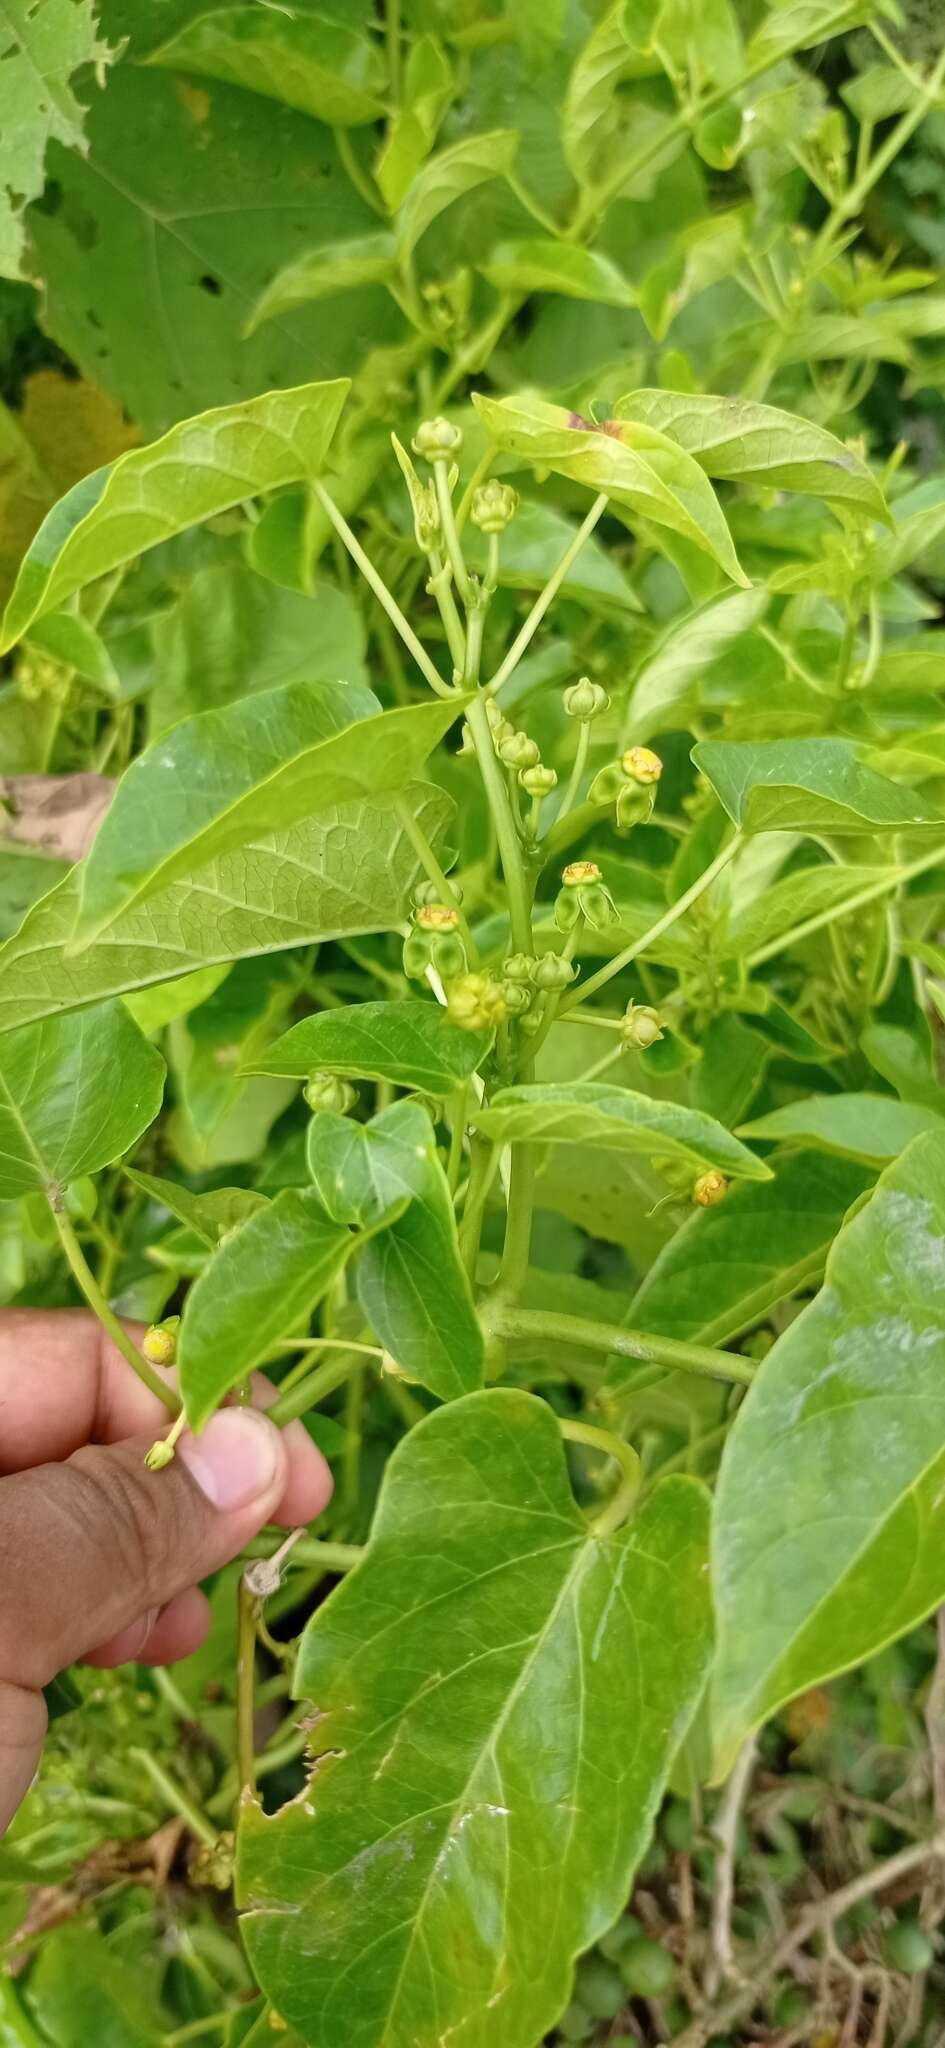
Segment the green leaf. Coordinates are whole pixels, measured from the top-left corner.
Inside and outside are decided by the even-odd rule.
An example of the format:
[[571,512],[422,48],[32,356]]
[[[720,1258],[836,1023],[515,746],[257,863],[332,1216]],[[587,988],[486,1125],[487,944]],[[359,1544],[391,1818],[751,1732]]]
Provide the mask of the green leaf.
[[367,1556],[310,1621],[302,1641],[295,1688],[319,1706],[317,1797],[295,1801],[271,1818],[249,1803],[240,1820],[239,1891],[247,1911],[242,1925],[254,1971],[282,2014],[322,2048],[373,2048],[380,2040],[433,2048],[452,2027],[473,2031],[496,2048],[528,2048],[550,2028],[568,1998],[573,1959],[619,1914],[647,1839],[671,1762],[700,1694],[709,1646],[704,1495],[690,1480],[670,1479],[655,1489],[635,1522],[607,1540],[595,1540],[572,1498],[555,1417],[542,1401],[514,1390],[490,1390],[438,1410],[405,1436],[388,1466]]
[[727,1127],[734,1126],[749,1110],[772,1052],[770,1044],[740,1016],[728,1010],[713,1018],[705,1028],[701,1038],[701,1057],[693,1069],[690,1084],[690,1098],[693,1106],[713,1116]]
[[496,290],[511,294],[541,292],[627,308],[636,306],[637,294],[612,260],[605,255],[550,238],[501,243],[478,266],[482,274]]
[[188,1292],[180,1327],[178,1352],[181,1392],[190,1427],[199,1430],[227,1393],[260,1364],[280,1338],[294,1332],[325,1294],[358,1243],[354,1233],[328,1220],[313,1189],[286,1189],[251,1216],[221,1243]]
[[0,628],[0,653],[12,646],[39,617],[59,606],[69,595],[181,531],[261,493],[315,474],[323,464],[349,385],[345,379],[270,393],[238,405],[223,407],[182,423],[152,445],[131,451],[82,480],[47,514],[22,564]]
[[0,939],[5,939],[17,930],[30,907],[49,893],[68,872],[68,864],[25,848],[12,848],[0,844]]
[[745,53],[746,69],[754,73],[775,64],[780,58],[796,50],[810,48],[826,40],[841,27],[845,30],[852,29],[868,18],[873,10],[873,0],[851,0],[847,7],[837,0],[786,0],[786,4],[775,7],[765,17],[747,45]]
[[255,305],[244,330],[247,336],[254,334],[263,323],[296,307],[370,284],[385,283],[397,274],[396,249],[392,234],[377,233],[342,242],[338,241],[308,250],[280,270]]
[[490,1037],[488,1033],[466,1031],[454,1024],[440,1005],[418,1001],[368,1002],[327,1010],[301,1020],[253,1061],[248,1072],[306,1077],[315,1068],[351,1078],[367,1078],[437,1095],[448,1094],[475,1072],[489,1048]]
[[449,60],[441,44],[434,35],[422,35],[412,44],[406,64],[402,97],[393,115],[385,142],[374,171],[376,183],[390,211],[398,210],[416,174],[432,148],[440,122],[453,96],[454,80]]
[[[501,587],[541,591],[577,533],[578,522],[547,502],[521,500],[512,524],[503,536],[497,581]],[[640,611],[644,608],[615,557],[593,534],[587,538],[572,561],[560,587],[563,595],[596,610]],[[463,534],[464,552],[469,565],[484,573],[487,567],[487,538],[468,525]]]
[[692,762],[711,784],[729,816],[743,832],[780,831],[839,834],[870,832],[880,829],[943,829],[943,816],[909,790],[905,790],[863,763],[858,745],[845,739],[818,738],[757,743],[717,741],[700,742],[692,751]]
[[[626,1320],[634,1327],[704,1344],[723,1345],[761,1321],[772,1307],[820,1279],[830,1245],[848,1209],[870,1184],[869,1171],[850,1162],[803,1150],[775,1163],[775,1179],[732,1189],[722,1205],[692,1214],[658,1255],[634,1297]],[[616,1387],[628,1376],[628,1365],[621,1360],[607,1380]]]
[[945,1091],[933,1070],[933,1046],[926,1021],[917,1017],[915,1029],[874,1021],[861,1034],[860,1043],[862,1051],[873,1067],[892,1086],[903,1100],[922,1103],[945,1116]]
[[267,1197],[253,1190],[236,1187],[215,1189],[199,1194],[177,1182],[127,1169],[128,1177],[136,1186],[180,1220],[209,1246],[214,1249],[221,1239],[259,1209],[267,1206]]
[[210,77],[247,88],[338,128],[376,121],[382,114],[386,71],[380,49],[365,35],[319,13],[291,13],[254,5],[220,7],[185,24],[180,31],[147,58],[147,63]]
[[644,662],[633,685],[630,700],[630,725],[634,741],[646,740],[651,734],[674,728],[677,713],[686,702],[695,683],[729,648],[761,620],[769,604],[768,592],[761,588],[727,594],[709,601],[684,618],[670,621]]
[[146,1036],[151,1037],[177,1018],[202,1005],[218,988],[230,970],[229,963],[220,963],[183,975],[145,991],[124,996],[125,1004],[139,1028]]
[[613,165],[613,158],[621,146],[619,85],[625,80],[657,74],[662,62],[654,47],[654,34],[660,12],[659,0],[636,0],[632,8],[617,0],[605,12],[578,55],[569,80],[562,116],[561,140],[568,164],[578,181],[594,185]]
[[[306,590],[279,588],[263,574],[252,574],[237,552],[236,558],[199,569],[188,579],[176,603],[152,625],[156,681],[148,696],[149,739],[183,719],[288,682],[311,681],[316,676],[362,686],[366,681],[364,617],[353,597],[322,577],[307,582]],[[251,528],[248,547],[257,566],[255,543],[267,514]],[[270,512],[292,501],[286,494],[268,502]]]
[[945,1597],[945,1297],[941,1251],[945,1232],[945,1131],[920,1136],[882,1176],[870,1201],[841,1231],[829,1255],[824,1289],[769,1352],[737,1418],[724,1456],[715,1513],[714,1567],[719,1639],[714,1698],[718,1769],[725,1770],[747,1732],[789,1698],[870,1655],[919,1621]]
[[429,1161],[436,1151],[433,1129],[426,1111],[416,1101],[403,1101],[390,1106],[366,1125],[330,1111],[317,1112],[311,1120],[306,1137],[306,1157],[309,1174],[325,1214],[339,1225],[370,1229],[422,1193],[427,1180]]
[[23,210],[44,191],[46,151],[52,140],[81,152],[85,150],[84,108],[70,87],[74,75],[87,66],[96,66],[99,73],[119,53],[98,37],[94,0],[43,0],[43,5],[29,4],[29,0],[4,0],[0,8],[0,133],[3,139],[2,174],[0,178],[0,277],[21,278],[25,239]]
[[439,215],[457,199],[486,182],[505,175],[512,168],[521,139],[517,130],[500,129],[489,133],[466,138],[428,159],[413,181],[402,203],[396,226],[397,247],[401,258],[409,257],[426,230]]
[[[416,854],[404,835],[396,798],[345,804],[287,830],[260,835],[250,847],[218,858],[118,919],[96,943],[78,956],[71,950],[82,872],[76,869],[29,913],[18,933],[0,951],[0,1033],[37,1018],[70,1011],[109,996],[164,983],[217,962],[268,954],[334,937],[388,930],[402,922],[420,871]],[[453,808],[441,791],[414,784],[405,794],[427,837],[438,842]]]
[[666,435],[632,422],[600,429],[577,414],[532,397],[495,400],[474,392],[472,398],[485,430],[501,450],[537,467],[546,467],[597,492],[606,492],[615,504],[685,537],[714,559],[737,584],[746,585],[722,511],[710,484],[697,464]]
[[736,1177],[766,1181],[771,1170],[711,1117],[676,1103],[594,1081],[563,1084],[529,1084],[499,1090],[488,1107],[474,1110],[471,1121],[498,1144],[539,1141],[555,1144],[590,1144],[605,1150],[640,1153],[656,1158],[683,1162],[697,1172],[708,1164]]
[[775,949],[782,939],[809,918],[831,911],[841,918],[849,902],[856,899],[862,890],[890,880],[890,894],[894,886],[887,868],[854,866],[827,863],[801,870],[794,869],[768,885],[734,915],[722,947],[727,957],[748,959]]
[[89,622],[79,614],[62,611],[53,611],[38,619],[25,637],[26,646],[54,659],[110,697],[118,696],[119,680],[110,654],[104,642]]
[[[167,2023],[157,2004],[154,1974],[127,1963],[91,1924],[56,1928],[43,1943],[29,1978],[29,2006],[52,2048],[74,2048],[77,2041],[94,2041],[98,2048],[148,2048],[164,2039]],[[37,2038],[31,2033],[23,2038],[27,2044]]]
[[792,1140],[801,1144],[811,1144],[850,1159],[881,1166],[898,1155],[919,1134],[939,1125],[942,1119],[928,1107],[882,1095],[860,1092],[829,1096],[814,1096],[788,1104],[739,1128],[743,1136],[772,1141]]
[[802,418],[774,407],[739,398],[648,389],[633,392],[615,402],[615,417],[659,429],[686,450],[711,478],[744,481],[812,494],[829,503],[852,504],[873,517],[892,522],[880,487],[861,458],[828,431]]
[[458,713],[459,702],[435,700],[382,712],[373,693],[349,684],[290,684],[184,722],[140,755],[126,772],[85,863],[75,944],[87,945],[123,915],[182,877],[279,826],[289,826],[343,804],[371,798],[411,782]]
[[161,1106],[165,1068],[159,1053],[145,1040],[120,1002],[64,1018],[50,1019],[6,1034],[0,1047],[0,1199],[11,1199],[35,1189],[51,1191],[110,1164],[128,1150],[153,1121]]

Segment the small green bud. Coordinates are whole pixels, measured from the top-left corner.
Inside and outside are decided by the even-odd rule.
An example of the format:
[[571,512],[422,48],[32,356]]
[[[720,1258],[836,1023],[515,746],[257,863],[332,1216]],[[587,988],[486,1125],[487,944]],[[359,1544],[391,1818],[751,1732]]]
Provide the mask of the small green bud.
[[485,703],[485,715],[491,730],[495,731],[496,727],[504,722],[504,715],[495,697],[487,697]]
[[531,989],[524,986],[520,983],[506,980],[501,985],[507,1013],[511,1016],[520,1016],[529,1009],[533,998]]
[[697,1177],[692,1187],[692,1200],[697,1206],[706,1207],[716,1206],[724,1200],[729,1188],[729,1181],[718,1169],[709,1169]]
[[519,495],[512,487],[497,480],[490,480],[477,488],[473,493],[470,510],[470,517],[474,525],[487,534],[501,533],[506,529],[515,515],[519,501]]
[[520,771],[538,765],[541,756],[537,744],[523,732],[513,730],[511,734],[496,741],[496,751],[505,766]]
[[540,798],[547,796],[556,787],[558,778],[555,769],[539,764],[520,771],[518,779],[521,786],[530,796]]
[[[442,901],[439,889],[436,884],[428,880],[419,881],[414,890],[414,904],[416,908],[440,905]],[[463,899],[462,889],[455,882],[450,885],[457,903],[461,903]],[[452,906],[442,906],[447,909]]]
[[175,1449],[173,1444],[165,1440],[157,1440],[148,1451],[145,1458],[145,1465],[151,1471],[156,1472],[166,1468],[175,1458]]
[[628,748],[622,756],[621,763],[624,774],[631,780],[646,786],[658,782],[663,772],[663,764],[659,756],[647,747],[638,745]]
[[461,447],[463,438],[462,430],[442,416],[420,423],[413,438],[412,447],[415,453],[432,461],[456,454]]
[[169,1366],[176,1361],[177,1333],[180,1317],[175,1315],[149,1328],[142,1340],[141,1349],[144,1356],[152,1365]]
[[624,1985],[632,1996],[656,1998],[664,1996],[674,1985],[676,1974],[676,1967],[672,1954],[659,1943],[648,1938],[643,1938],[631,1944],[624,1952],[620,1964]]
[[625,1013],[621,1030],[622,1043],[629,1049],[645,1050],[664,1036],[660,1014],[655,1008],[630,1002]]
[[502,972],[504,980],[528,986],[533,981],[535,968],[537,963],[536,957],[520,952],[507,957],[502,964]]
[[447,1007],[449,1016],[464,1030],[487,1030],[495,1027],[504,1020],[506,1013],[505,999],[501,986],[487,974],[469,973],[452,983],[447,992]]
[[885,1938],[886,1958],[893,1969],[907,1975],[916,1975],[929,1968],[935,1959],[934,1947],[928,1935],[913,1921],[902,1919],[893,1922]]
[[347,1114],[357,1102],[357,1089],[348,1081],[325,1070],[313,1070],[303,1089],[304,1100],[312,1112],[328,1111],[342,1116]]
[[538,961],[534,977],[536,987],[547,992],[559,992],[568,987],[578,973],[574,963],[549,952]]
[[564,692],[564,707],[567,715],[585,722],[591,721],[609,708],[610,698],[602,686],[584,676]]

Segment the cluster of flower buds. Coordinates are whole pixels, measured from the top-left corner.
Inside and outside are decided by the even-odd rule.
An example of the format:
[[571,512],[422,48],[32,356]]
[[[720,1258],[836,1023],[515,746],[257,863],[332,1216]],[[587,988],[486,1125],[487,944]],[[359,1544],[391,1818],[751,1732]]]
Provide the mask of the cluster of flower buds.
[[491,698],[486,708],[496,754],[505,767],[516,774],[520,786],[530,797],[542,799],[556,787],[558,778],[555,770],[542,764],[538,746],[526,733],[514,727]]
[[637,745],[627,749],[619,760],[607,764],[594,779],[588,793],[591,802],[605,806],[615,803],[617,827],[626,828],[649,819],[655,804],[655,787],[662,773],[663,762],[649,747]]
[[175,1363],[177,1348],[177,1336],[180,1320],[179,1314],[166,1317],[162,1322],[150,1326],[141,1342],[142,1355],[152,1364],[166,1367]]
[[729,1183],[726,1177],[718,1169],[708,1169],[697,1177],[692,1186],[691,1195],[693,1203],[704,1208],[716,1206],[724,1200],[728,1192]]
[[612,898],[603,881],[601,869],[594,861],[580,860],[568,864],[562,872],[562,888],[555,902],[554,913],[558,929],[565,933],[572,932],[582,919],[594,929],[603,929],[617,922],[618,913]]
[[508,1009],[502,985],[487,973],[466,973],[450,983],[446,991],[448,1016],[462,1028],[471,1031],[493,1030],[505,1020]]
[[429,461],[448,460],[457,454],[462,445],[463,435],[460,428],[442,416],[421,422],[412,440],[413,452]]
[[663,1021],[658,1010],[652,1006],[638,1005],[632,1001],[628,1004],[621,1026],[621,1042],[627,1050],[645,1050],[664,1037]]
[[459,914],[455,908],[437,901],[418,903],[412,914],[412,928],[404,944],[403,955],[403,971],[409,979],[425,980],[428,968],[432,966],[445,984],[465,974],[467,966],[466,948],[460,929]]
[[610,705],[610,698],[602,686],[583,675],[579,681],[565,690],[563,701],[567,715],[584,723],[589,723],[608,709]]
[[534,998],[534,971],[538,964],[537,957],[523,953],[517,953],[507,957],[502,964],[502,990],[508,1016],[521,1016],[530,1008]]
[[357,1090],[351,1082],[328,1071],[315,1069],[310,1073],[303,1090],[304,1101],[313,1113],[326,1111],[343,1116],[349,1113],[358,1100]]
[[473,524],[485,534],[501,534],[508,527],[515,515],[519,502],[519,494],[509,485],[495,479],[478,486],[471,496],[470,517]]

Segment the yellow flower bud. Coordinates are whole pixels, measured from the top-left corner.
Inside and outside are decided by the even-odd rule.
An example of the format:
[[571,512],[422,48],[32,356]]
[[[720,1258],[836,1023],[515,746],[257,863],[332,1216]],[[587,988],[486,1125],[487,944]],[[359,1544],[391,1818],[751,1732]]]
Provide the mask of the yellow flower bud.
[[157,1440],[151,1447],[146,1455],[145,1464],[149,1470],[156,1472],[166,1468],[173,1460],[175,1456],[174,1444],[165,1440]]
[[501,986],[487,974],[470,972],[450,984],[447,990],[447,1010],[452,1020],[466,1030],[488,1030],[503,1022],[506,1015],[506,1003]]
[[602,878],[602,872],[597,863],[587,860],[580,860],[569,863],[562,872],[562,882],[566,887],[575,888],[583,884],[599,882]]
[[141,1344],[142,1353],[149,1362],[156,1365],[167,1366],[174,1363],[176,1356],[176,1331],[179,1318],[175,1317],[164,1323],[151,1326],[146,1333]]
[[729,1181],[718,1169],[709,1169],[697,1177],[692,1188],[692,1200],[697,1205],[705,1208],[716,1206],[725,1199],[729,1189]]
[[660,779],[663,769],[663,764],[659,756],[650,748],[643,746],[633,746],[626,750],[622,757],[623,772],[632,780],[644,785],[653,784]]
[[439,903],[420,904],[415,913],[415,922],[420,929],[431,932],[451,931],[457,929],[459,924],[459,916],[455,908]]

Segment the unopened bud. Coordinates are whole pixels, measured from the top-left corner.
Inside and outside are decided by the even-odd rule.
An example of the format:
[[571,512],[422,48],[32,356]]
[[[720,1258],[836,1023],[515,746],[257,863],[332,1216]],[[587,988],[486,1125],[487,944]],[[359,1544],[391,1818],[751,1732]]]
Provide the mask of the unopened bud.
[[533,991],[520,983],[506,980],[501,985],[507,1013],[511,1016],[520,1016],[530,1008]]
[[303,1089],[304,1100],[313,1113],[328,1111],[342,1116],[347,1114],[357,1102],[357,1089],[348,1081],[325,1070],[314,1070],[310,1075]]
[[156,1472],[166,1468],[175,1458],[175,1449],[173,1443],[166,1440],[157,1440],[148,1451],[145,1458],[145,1465],[151,1471]]
[[628,1049],[645,1050],[663,1037],[662,1021],[658,1010],[650,1006],[637,1005],[632,1002],[628,1005],[621,1027],[621,1041]]
[[616,795],[615,822],[619,828],[625,830],[636,824],[647,822],[651,816],[655,805],[655,788],[626,780]]
[[564,707],[567,714],[584,722],[591,721],[609,708],[610,699],[603,687],[585,676],[564,692]]
[[562,874],[563,886],[555,902],[555,922],[562,932],[572,931],[582,917],[595,929],[603,929],[617,921],[617,911],[610,893],[604,885],[599,865],[591,861],[577,861],[567,865]]
[[442,932],[456,930],[459,924],[459,916],[456,909],[437,900],[421,902],[416,910],[414,921],[418,928],[425,932]]
[[437,546],[440,538],[441,524],[439,505],[433,485],[421,485],[416,492],[413,508],[415,537],[418,545],[424,553],[428,553]]
[[646,786],[658,782],[663,772],[663,764],[659,756],[646,746],[632,746],[626,750],[622,756],[621,765],[625,775],[634,782]]
[[495,1027],[504,1020],[506,1013],[506,1002],[501,986],[487,974],[470,973],[455,981],[447,990],[447,1010],[453,1021],[466,1030],[487,1030]]
[[144,1356],[152,1365],[169,1366],[175,1362],[177,1345],[177,1332],[180,1320],[179,1316],[173,1316],[149,1328],[141,1342],[141,1349]]
[[432,461],[455,454],[462,445],[463,436],[461,429],[442,416],[420,423],[412,442],[412,446],[415,453]]
[[544,798],[556,787],[558,778],[555,769],[539,764],[520,771],[518,779],[521,786],[531,797]]
[[575,977],[578,970],[572,962],[552,953],[547,953],[537,962],[534,978],[537,988],[547,992],[559,992],[568,987]]
[[474,525],[487,534],[501,533],[506,529],[515,515],[519,501],[518,493],[510,486],[497,480],[490,480],[477,488],[473,493],[470,510],[470,517]]
[[697,1177],[692,1187],[692,1199],[695,1204],[702,1207],[711,1207],[717,1205],[724,1200],[729,1188],[729,1181],[718,1169],[709,1169]]
[[537,961],[535,956],[519,952],[507,957],[502,964],[502,972],[504,980],[526,986],[532,982]]
[[[425,880],[418,882],[414,890],[414,903],[416,908],[442,904],[442,895],[436,884],[431,881]],[[461,903],[463,899],[463,891],[454,881],[451,885],[452,892],[457,902]]]
[[541,759],[538,745],[524,733],[514,731],[509,735],[503,737],[496,742],[496,750],[504,765],[512,769],[520,771],[537,765]]
[[594,883],[602,881],[602,872],[597,863],[587,860],[570,862],[562,872],[562,882],[568,889],[574,889],[585,883]]

